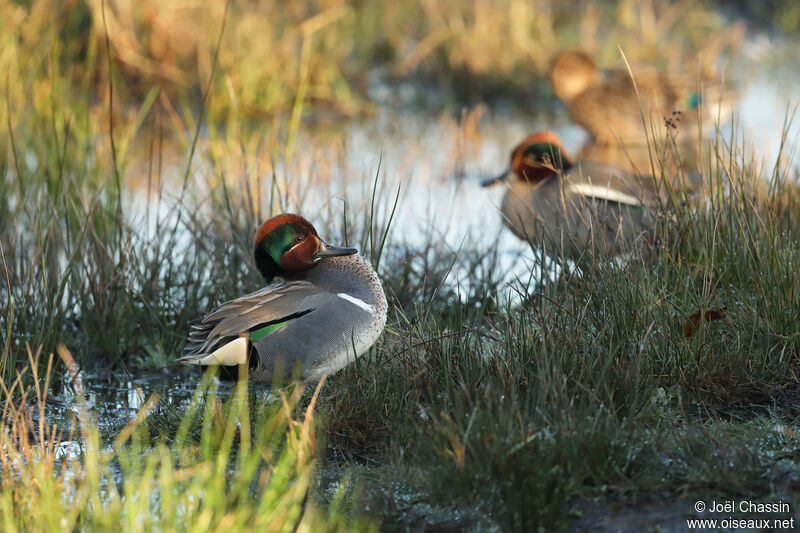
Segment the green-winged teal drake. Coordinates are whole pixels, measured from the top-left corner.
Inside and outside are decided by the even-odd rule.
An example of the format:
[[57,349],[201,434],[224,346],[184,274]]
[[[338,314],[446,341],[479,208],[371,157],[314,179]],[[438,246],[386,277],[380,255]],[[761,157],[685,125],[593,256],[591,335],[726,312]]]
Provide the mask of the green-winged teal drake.
[[720,122],[730,115],[734,99],[732,94],[725,94],[718,80],[707,74],[696,76],[670,74],[653,69],[633,70],[639,97],[627,69],[598,71],[592,58],[582,51],[568,50],[555,55],[550,66],[550,80],[554,94],[565,104],[572,119],[589,133],[596,141],[609,143],[644,144],[646,139],[642,118],[642,112],[650,130],[651,119],[656,135],[666,127],[683,135],[698,135],[698,120],[706,132],[713,131],[719,117]]
[[512,151],[510,167],[499,176],[482,182],[483,187],[506,182],[507,189],[501,207],[505,225],[519,238],[541,246],[549,256],[579,259],[587,254],[607,256],[620,254],[645,236],[655,223],[659,197],[657,184],[652,177],[638,174],[617,167],[586,161],[572,161],[556,135],[550,132],[539,132],[527,138]]
[[354,248],[335,247],[322,241],[311,223],[298,215],[282,214],[263,222],[255,238],[255,263],[268,285],[262,289],[223,304],[203,318],[192,323],[185,356],[180,360],[184,363],[205,366],[217,365],[230,366],[249,362],[252,379],[269,382],[275,378],[284,379],[299,371],[301,380],[315,380],[338,371],[370,348],[383,331],[387,316],[387,301],[378,275]]

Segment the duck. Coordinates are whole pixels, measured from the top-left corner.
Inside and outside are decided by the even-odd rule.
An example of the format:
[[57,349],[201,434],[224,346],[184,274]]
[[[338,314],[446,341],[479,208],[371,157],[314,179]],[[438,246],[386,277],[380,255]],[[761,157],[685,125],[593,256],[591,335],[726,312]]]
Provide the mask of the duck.
[[[702,125],[704,134],[711,132],[731,114],[734,98],[733,93],[725,94],[721,83],[709,73],[694,76],[666,73],[652,68],[633,71],[636,88],[627,69],[599,70],[590,56],[581,50],[567,50],[556,54],[550,62],[549,77],[554,95],[564,103],[571,118],[589,134],[594,141],[605,143],[647,144],[647,133],[660,135],[665,132],[672,132],[679,138],[698,134],[698,125]],[[642,113],[648,125],[646,133],[642,118]],[[659,127],[662,120],[665,128]]]
[[505,183],[507,188],[502,200],[501,209],[504,225],[520,239],[542,247],[544,252],[550,257],[577,260],[598,255],[606,257],[621,255],[646,238],[655,224],[661,195],[659,185],[653,177],[613,166],[589,161],[573,161],[556,134],[548,130],[531,134],[512,150],[509,167],[496,177],[481,182],[483,188]]
[[367,351],[381,335],[387,319],[387,301],[379,276],[356,248],[335,246],[322,241],[312,223],[298,215],[284,212],[267,220],[258,228],[254,243],[255,265],[267,284],[259,290],[224,303],[200,319],[192,321],[182,363],[203,366],[233,366],[247,363],[250,368],[250,378],[256,381],[284,380],[297,376],[304,381],[316,381],[343,368]]

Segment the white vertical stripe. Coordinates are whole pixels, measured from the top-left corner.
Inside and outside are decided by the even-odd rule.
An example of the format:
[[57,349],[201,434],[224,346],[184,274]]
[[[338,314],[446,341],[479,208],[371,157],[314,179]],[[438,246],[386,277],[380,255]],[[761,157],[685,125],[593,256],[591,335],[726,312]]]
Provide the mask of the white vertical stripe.
[[569,185],[568,190],[587,197],[592,197],[629,205],[638,206],[642,205],[640,200],[633,196],[617,190],[613,189],[608,186],[595,185],[586,183],[577,183]]
[[370,313],[370,314],[374,314],[375,310],[374,306],[368,304],[362,300],[358,298],[352,296],[345,293],[338,293],[337,296],[353,304]]

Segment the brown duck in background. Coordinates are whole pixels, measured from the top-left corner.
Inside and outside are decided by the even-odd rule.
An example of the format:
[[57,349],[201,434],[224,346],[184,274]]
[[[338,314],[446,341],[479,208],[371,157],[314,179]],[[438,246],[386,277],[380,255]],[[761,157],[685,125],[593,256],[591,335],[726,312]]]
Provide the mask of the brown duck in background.
[[591,161],[607,164],[641,174],[665,175],[670,177],[675,176],[680,172],[687,174],[696,174],[701,163],[700,155],[702,146],[706,149],[706,153],[711,153],[709,145],[712,141],[704,141],[701,145],[697,140],[691,141],[687,139],[686,142],[673,143],[657,142],[650,145],[634,143],[606,143],[590,140],[583,145],[578,152],[577,159],[581,161]]
[[550,79],[554,94],[565,104],[572,119],[589,133],[596,142],[605,143],[643,144],[647,142],[642,121],[642,111],[648,123],[648,130],[652,120],[656,135],[668,128],[684,136],[697,135],[699,121],[705,133],[714,130],[718,117],[721,124],[730,114],[734,99],[724,92],[718,80],[706,74],[698,76],[671,74],[652,69],[633,71],[639,97],[627,69],[602,71],[597,69],[592,58],[582,51],[570,50],[557,54],[550,64]]

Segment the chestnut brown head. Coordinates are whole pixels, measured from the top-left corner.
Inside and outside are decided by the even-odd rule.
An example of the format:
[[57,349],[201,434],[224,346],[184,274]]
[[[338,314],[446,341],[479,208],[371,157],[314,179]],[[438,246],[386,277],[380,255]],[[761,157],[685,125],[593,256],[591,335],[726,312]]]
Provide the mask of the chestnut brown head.
[[512,150],[510,166],[505,172],[497,177],[482,182],[482,186],[488,186],[504,181],[512,176],[518,179],[533,184],[558,175],[559,172],[565,172],[572,166],[572,162],[558,137],[554,133],[547,131],[541,131],[530,136]]
[[268,283],[276,276],[283,274],[298,274],[309,270],[327,257],[357,254],[357,249],[332,246],[321,240],[312,224],[304,218],[294,214],[284,213],[271,218],[262,224],[256,234],[254,246],[254,254],[257,268]]
[[552,59],[549,72],[552,89],[556,97],[566,103],[582,93],[594,83],[598,76],[598,72],[591,57],[579,50],[568,50],[560,53]]

